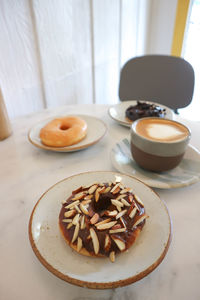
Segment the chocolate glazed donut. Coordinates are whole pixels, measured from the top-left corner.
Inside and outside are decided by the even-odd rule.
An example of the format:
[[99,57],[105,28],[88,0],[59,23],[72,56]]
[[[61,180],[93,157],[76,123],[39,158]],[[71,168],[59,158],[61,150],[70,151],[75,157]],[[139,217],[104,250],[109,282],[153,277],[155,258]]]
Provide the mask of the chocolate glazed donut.
[[94,183],[86,187],[82,186],[74,191],[73,190],[72,194],[62,205],[59,217],[59,227],[62,235],[71,248],[82,254],[87,256],[104,257],[110,257],[111,262],[115,262],[115,254],[125,251],[133,244],[140,233],[146,221],[147,216],[145,213],[144,205],[137,195],[133,194],[132,190],[123,186],[121,182],[110,183]]

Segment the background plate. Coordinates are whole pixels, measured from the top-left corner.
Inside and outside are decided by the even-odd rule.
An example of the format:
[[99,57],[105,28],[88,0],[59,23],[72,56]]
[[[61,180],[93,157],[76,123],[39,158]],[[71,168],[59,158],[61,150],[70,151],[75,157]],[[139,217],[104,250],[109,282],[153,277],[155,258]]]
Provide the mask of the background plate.
[[[132,100],[130,101],[124,101],[109,108],[108,112],[111,118],[113,119],[120,124],[126,126],[126,127],[130,127],[132,123],[133,122],[130,122],[126,119],[125,114],[126,109],[130,106],[133,105],[133,106],[137,104],[137,100]],[[147,101],[142,101],[141,99],[141,102],[145,102],[150,104],[154,104],[166,109],[166,113],[165,118],[172,119],[174,114],[172,110],[169,108],[165,106],[158,103],[151,102]]]
[[70,116],[68,115],[63,115],[61,116],[55,116],[48,119],[43,120],[30,129],[28,136],[30,142],[37,147],[47,150],[59,152],[71,152],[81,150],[93,145],[94,144],[98,142],[105,134],[107,130],[107,128],[104,122],[97,118],[87,115],[72,115],[79,117],[83,119],[87,122],[88,128],[87,134],[85,138],[83,140],[76,144],[70,146],[64,147],[50,147],[43,144],[42,143],[40,139],[39,135],[41,128],[45,126],[47,123],[56,118],[62,117],[65,116]]
[[[51,272],[60,278],[66,281],[83,287],[104,289],[122,286],[132,283],[142,278],[151,272],[158,266],[165,256],[169,246],[171,234],[171,223],[167,208],[164,203],[153,190],[138,180],[130,176],[114,172],[108,172],[99,171],[93,172],[83,173],[67,178],[53,186],[42,195],[35,206],[31,215],[29,223],[29,236],[32,248],[41,263]],[[122,181],[125,186],[133,188],[134,192],[139,196],[144,203],[146,211],[149,217],[139,237],[136,242],[128,251],[116,256],[116,261],[112,264],[108,258],[101,258],[87,257],[77,253],[67,245],[60,233],[58,223],[59,214],[61,207],[61,202],[71,195],[71,191],[83,185],[90,184],[94,182],[100,182],[117,181]]]
[[173,188],[177,188],[190,185],[195,183],[200,180],[200,155],[199,151],[192,146],[188,145],[186,152],[182,161],[177,167],[171,170],[164,172],[158,173],[145,170],[139,167],[137,163],[133,159],[130,151],[130,147],[129,140],[126,138],[116,144],[111,151],[111,160],[113,165],[118,171],[134,176],[148,185],[152,187],[160,188],[165,189]]

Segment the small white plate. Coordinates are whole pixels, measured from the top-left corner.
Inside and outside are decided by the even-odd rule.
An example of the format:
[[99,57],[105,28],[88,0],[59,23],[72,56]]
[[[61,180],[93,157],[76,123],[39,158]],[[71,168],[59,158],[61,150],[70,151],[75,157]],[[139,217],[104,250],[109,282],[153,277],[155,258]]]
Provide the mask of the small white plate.
[[[32,212],[29,223],[29,237],[32,248],[38,259],[48,270],[61,279],[73,284],[84,287],[101,289],[114,288],[130,284],[144,277],[154,270],[161,262],[164,258],[167,252],[171,238],[171,220],[167,209],[164,203],[154,191],[145,184],[131,176],[114,172],[97,171],[93,172],[82,173],[65,179],[57,183],[46,191],[37,202]],[[134,192],[141,198],[144,204],[146,212],[149,217],[140,235],[134,244],[129,250],[118,255],[115,262],[112,264],[108,258],[101,258],[87,257],[79,254],[70,248],[61,236],[58,223],[61,206],[61,202],[71,195],[72,190],[76,189],[82,185],[87,185],[96,182],[106,183],[111,181],[120,181],[126,186],[132,188]]]
[[94,144],[98,142],[105,134],[107,130],[107,128],[104,122],[97,118],[87,115],[75,115],[85,120],[87,124],[88,128],[87,134],[85,138],[83,140],[76,144],[70,146],[64,147],[52,147],[44,145],[41,141],[39,135],[41,128],[45,126],[47,123],[56,118],[62,117],[61,116],[57,116],[46,119],[41,121],[29,130],[28,137],[29,141],[34,145],[37,147],[47,150],[59,152],[71,152],[81,150],[93,145]]
[[195,183],[200,180],[200,152],[192,146],[188,145],[186,152],[182,161],[177,167],[171,170],[164,172],[158,173],[145,170],[139,167],[137,163],[133,160],[130,149],[130,145],[129,140],[126,138],[116,144],[111,151],[111,160],[113,165],[118,171],[134,176],[148,185],[152,187],[164,189],[177,188],[190,185]]
[[[108,112],[111,118],[113,119],[120,124],[126,126],[126,127],[130,127],[132,123],[126,119],[125,113],[127,108],[132,105],[133,106],[137,104],[137,100],[133,100],[129,101],[124,101],[109,108]],[[161,107],[166,109],[166,113],[165,118],[172,119],[174,114],[172,110],[169,108],[165,106],[158,103],[151,102],[147,101],[142,101],[141,99],[141,102],[145,102],[149,104],[153,104]]]

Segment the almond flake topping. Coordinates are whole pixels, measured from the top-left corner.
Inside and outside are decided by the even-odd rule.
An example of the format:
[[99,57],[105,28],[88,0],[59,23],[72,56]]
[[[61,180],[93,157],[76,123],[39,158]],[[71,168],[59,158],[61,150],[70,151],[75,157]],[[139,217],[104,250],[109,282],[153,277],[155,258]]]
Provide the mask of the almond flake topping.
[[111,251],[109,257],[111,262],[115,262],[115,252],[113,251]]
[[[84,200],[89,200],[93,197],[92,193],[91,195],[86,195],[84,198]],[[83,201],[82,200],[82,202],[83,202]]]
[[113,216],[114,217],[118,214],[117,210],[112,210],[114,211],[106,211],[103,213],[107,216],[111,216],[112,217]]
[[67,225],[67,229],[70,229],[73,225],[74,224],[70,223]]
[[143,206],[144,208],[144,205],[140,198],[138,197],[140,196],[134,195],[137,202]]
[[125,209],[123,210],[117,214],[116,219],[118,219],[124,215],[127,211],[127,209]]
[[116,206],[116,207],[119,213],[120,211],[121,213],[121,209],[122,210],[120,206]]
[[78,238],[77,243],[77,251],[79,252],[81,250],[82,246],[82,240],[79,236]]
[[79,230],[79,223],[77,223],[75,227],[74,233],[72,239],[71,243],[74,243],[78,236]]
[[94,251],[96,255],[98,254],[99,250],[99,241],[96,233],[94,229],[92,228],[90,228],[90,233],[93,244]]
[[122,198],[121,201],[125,206],[130,206],[130,205],[126,200]]
[[82,205],[82,204],[81,202],[80,207],[81,211],[85,214],[88,215],[89,213],[86,207],[87,206]]
[[109,230],[110,235],[111,234],[116,233],[125,232],[126,230],[126,228],[120,228],[118,229],[113,229]]
[[64,213],[64,216],[67,218],[74,216],[76,214],[76,210],[73,209],[73,210],[68,211]]
[[79,221],[80,215],[78,212],[78,215],[77,213],[75,217],[74,217],[72,221],[73,225],[76,225]]
[[137,208],[135,206],[131,212],[130,212],[129,216],[132,220],[133,219],[137,211]]
[[73,202],[75,200],[79,200],[83,198],[84,198],[85,194],[84,192],[81,192],[77,194],[72,198]]
[[120,192],[120,187],[119,186],[111,193],[116,194]]
[[90,203],[92,200],[88,199],[89,200],[83,200],[82,203],[81,201],[82,205],[86,205]]
[[100,194],[99,195],[98,188],[95,193],[95,201],[98,202]]
[[126,193],[130,191],[130,188],[126,188],[122,190],[121,189],[120,194],[122,194]]
[[76,205],[80,203],[80,201],[78,200],[64,207],[67,208],[68,208],[68,209],[75,206]]
[[99,214],[97,213],[96,212],[90,220],[90,223],[93,224],[97,223],[97,222],[99,218]]
[[109,185],[107,188],[104,188],[106,189],[101,192],[103,193],[108,193],[111,189],[111,187]]
[[86,216],[82,215],[81,222],[80,221],[81,227],[81,229],[84,229],[86,226],[85,221],[85,217]]
[[62,219],[62,222],[67,223],[73,222],[72,221],[72,219]]
[[125,249],[126,247],[125,242],[120,239],[116,237],[111,236],[113,237],[112,238],[118,247],[120,251],[126,250]]
[[147,214],[145,214],[141,215],[141,217],[134,223],[133,227],[137,226],[138,225],[149,216],[145,215]]
[[116,206],[123,207],[124,205],[124,204],[117,200],[113,199],[111,199],[111,203]]
[[77,205],[74,206],[77,212],[80,213],[81,213],[81,211]]
[[98,226],[102,224],[108,223],[111,219],[112,218],[106,218],[108,219],[104,219],[104,220],[99,222],[94,225],[97,226]]
[[95,191],[97,187],[97,185],[94,185],[90,187],[88,191],[89,194],[93,194]]
[[116,189],[119,187],[120,183],[117,183],[112,189],[110,192],[113,193],[115,190]]
[[116,221],[112,221],[110,222],[98,225],[97,228],[99,230],[104,230],[110,228],[116,224],[118,222]]
[[107,253],[109,251],[111,244],[111,240],[108,234],[106,234],[104,244],[104,249]]

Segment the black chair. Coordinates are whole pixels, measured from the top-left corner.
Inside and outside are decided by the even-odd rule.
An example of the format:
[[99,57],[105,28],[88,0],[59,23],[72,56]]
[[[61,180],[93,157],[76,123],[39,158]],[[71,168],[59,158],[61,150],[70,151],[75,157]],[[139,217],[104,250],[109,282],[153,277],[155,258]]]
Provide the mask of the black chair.
[[145,56],[136,57],[131,59],[122,67],[120,75],[119,92],[119,97],[121,101],[134,100],[143,100],[160,103],[172,109],[176,112],[179,108],[183,108],[189,105],[192,100],[194,88],[194,71],[192,66],[185,60],[179,57],[163,55],[147,55]]

